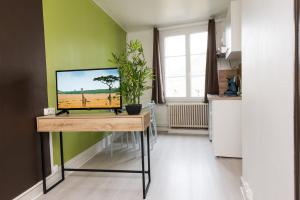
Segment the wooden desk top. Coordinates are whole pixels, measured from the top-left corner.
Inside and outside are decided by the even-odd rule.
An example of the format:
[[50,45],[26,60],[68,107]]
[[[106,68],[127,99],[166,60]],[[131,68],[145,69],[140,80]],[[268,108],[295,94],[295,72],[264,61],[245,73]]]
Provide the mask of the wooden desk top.
[[37,117],[37,131],[41,133],[42,132],[90,132],[113,131],[144,131],[150,124],[150,114],[147,110],[138,115],[130,115],[123,113],[116,115],[113,113],[89,114],[65,114],[57,116],[54,115],[50,116],[45,116]]

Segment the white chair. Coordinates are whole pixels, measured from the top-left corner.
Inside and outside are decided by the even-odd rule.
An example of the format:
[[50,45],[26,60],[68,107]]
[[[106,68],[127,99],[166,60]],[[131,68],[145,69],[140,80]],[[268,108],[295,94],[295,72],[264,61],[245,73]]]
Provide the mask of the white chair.
[[[105,146],[106,150],[107,148],[107,152],[109,151],[112,158],[113,154],[114,148],[114,143],[116,139],[120,139],[121,141],[120,146],[121,144],[121,149],[124,145],[124,136],[126,136],[126,140],[127,148],[129,148],[129,137],[131,134],[131,140],[134,148],[136,148],[136,136],[134,132],[126,132],[118,133],[112,132],[112,133],[107,135],[105,139],[106,139]],[[122,108],[123,112],[125,112],[125,107]],[[116,138],[116,136],[118,136],[121,138]],[[109,147],[109,150],[108,149]]]
[[[109,148],[111,149],[109,149],[111,157],[113,156],[113,151],[114,143],[117,134],[121,134],[121,147],[125,146],[124,145],[124,138],[122,137],[126,136],[127,149],[128,148],[130,147],[129,143],[129,136],[131,136],[131,141],[133,149],[134,147],[135,149],[137,144],[139,149],[141,148],[140,139],[140,134],[136,132],[131,132],[117,133],[113,132],[111,135],[106,137],[106,148],[110,147]],[[143,110],[148,110],[150,113],[150,124],[149,131],[151,142],[151,151],[153,148],[155,142],[156,144],[158,136],[157,129],[155,113],[155,103],[153,102],[149,103],[148,102],[147,106],[143,107]]]
[[152,141],[157,142],[158,135],[157,130],[156,118],[155,113],[155,105],[157,105],[153,102],[149,103],[148,105],[150,113],[150,132],[151,132],[154,139],[154,140]]
[[[129,136],[131,135],[132,147],[135,148],[136,148],[136,136],[134,132],[126,132],[118,133],[112,132],[112,133],[106,136],[106,143],[105,141],[107,151],[111,152],[110,153],[111,158],[113,155],[114,150],[115,142],[116,139],[120,139],[121,141],[119,145],[122,145],[119,147],[123,148],[124,146],[124,136],[126,136],[126,148],[129,148],[130,146]],[[118,136],[121,138],[116,138],[116,136]]]
[[[154,144],[155,143],[157,142],[158,135],[157,131],[157,127],[155,113],[155,105],[157,105],[153,102],[150,103],[148,103],[144,108],[143,106],[143,110],[146,110],[150,112],[150,122],[149,131],[151,143],[151,150],[153,150]],[[140,148],[140,135],[138,134],[136,135],[139,146],[139,150]]]

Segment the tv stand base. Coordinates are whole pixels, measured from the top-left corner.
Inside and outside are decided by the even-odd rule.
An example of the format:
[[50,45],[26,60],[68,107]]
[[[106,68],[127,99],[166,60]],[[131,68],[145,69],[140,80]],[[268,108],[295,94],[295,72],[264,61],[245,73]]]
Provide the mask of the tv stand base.
[[57,114],[56,112],[56,116],[66,113],[66,114],[70,114],[68,110],[63,110],[59,111]]
[[123,112],[119,109],[114,109],[114,112],[117,116],[120,112],[121,113]]

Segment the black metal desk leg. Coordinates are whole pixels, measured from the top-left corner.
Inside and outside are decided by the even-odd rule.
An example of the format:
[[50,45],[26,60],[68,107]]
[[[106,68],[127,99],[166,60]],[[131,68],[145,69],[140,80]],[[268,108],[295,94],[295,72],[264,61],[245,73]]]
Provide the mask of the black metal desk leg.
[[64,161],[63,146],[63,137],[62,132],[58,133],[60,134],[60,151],[61,165],[61,170],[62,180],[66,179],[65,178],[65,173],[64,175],[65,170],[64,165]]
[[142,184],[143,188],[143,199],[147,198],[146,197],[145,181],[145,171],[144,156],[144,133],[142,130],[140,134],[141,134],[140,138],[141,136],[141,151],[142,167],[142,183],[143,185]]
[[[148,185],[149,185],[151,181],[151,177],[150,162],[150,141],[149,130],[149,126],[147,129],[147,151],[148,165]],[[147,189],[149,188],[148,186]]]
[[62,132],[60,132],[60,147],[61,165],[62,170],[61,173],[61,179],[54,184],[50,187],[47,190],[46,174],[44,152],[44,142],[43,138],[45,133],[40,133],[41,151],[42,169],[42,173],[43,189],[43,193],[45,194],[47,193],[55,187],[64,180],[65,176],[64,172],[65,170],[64,166],[63,149],[63,143]]
[[46,186],[46,179],[45,164],[44,152],[44,148],[43,135],[45,135],[41,133],[39,134],[40,136],[41,149],[41,153],[42,169],[42,174],[43,186],[43,190],[44,194],[47,192],[46,189],[47,191]]

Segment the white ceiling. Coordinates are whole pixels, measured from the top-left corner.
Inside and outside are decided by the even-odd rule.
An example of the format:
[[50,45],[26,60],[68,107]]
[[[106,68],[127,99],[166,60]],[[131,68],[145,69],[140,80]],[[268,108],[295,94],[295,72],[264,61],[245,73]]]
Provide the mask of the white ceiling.
[[145,29],[151,27],[155,25],[161,27],[163,26],[176,25],[187,23],[191,23],[206,20],[213,16],[219,16],[225,13],[229,5],[230,0],[94,0],[99,6],[115,20],[127,31],[133,31]]

